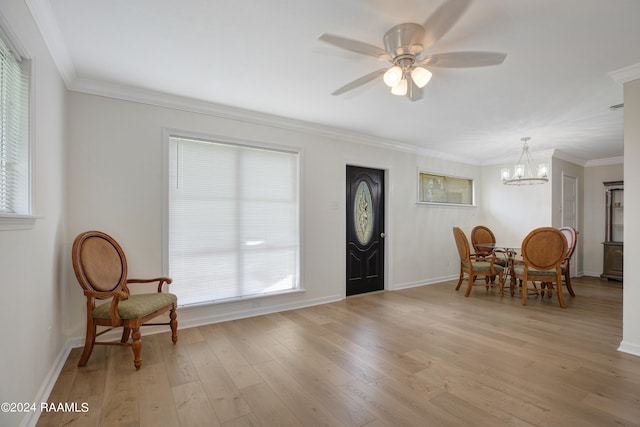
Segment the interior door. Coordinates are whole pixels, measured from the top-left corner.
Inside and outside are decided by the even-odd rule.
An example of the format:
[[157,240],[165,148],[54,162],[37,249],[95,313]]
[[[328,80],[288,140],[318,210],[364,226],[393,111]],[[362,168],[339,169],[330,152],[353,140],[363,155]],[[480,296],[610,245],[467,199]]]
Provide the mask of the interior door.
[[347,166],[346,175],[346,296],[381,290],[384,290],[384,171],[380,170],[351,166]]
[[[563,174],[562,177],[562,196],[563,200],[562,207],[562,226],[569,226],[578,229],[577,219],[578,215],[577,184],[577,178]],[[573,277],[577,275],[577,262],[575,261],[577,250],[574,253],[573,258],[570,264],[571,271],[569,276]]]

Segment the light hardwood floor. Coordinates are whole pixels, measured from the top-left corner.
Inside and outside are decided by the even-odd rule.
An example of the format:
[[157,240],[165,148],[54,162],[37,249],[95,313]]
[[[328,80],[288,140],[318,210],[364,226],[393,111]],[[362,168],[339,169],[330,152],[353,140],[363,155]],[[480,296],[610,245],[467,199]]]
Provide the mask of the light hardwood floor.
[[73,349],[50,396],[50,402],[88,402],[88,413],[42,413],[38,426],[329,426],[640,426],[640,358],[616,351],[621,339],[622,288],[619,283],[592,278],[574,279],[575,298],[566,295],[567,309],[560,309],[557,300],[532,296],[524,308],[518,296],[499,298],[497,291],[476,287],[467,299],[453,282],[355,297],[341,302],[182,330],[175,348],[168,333],[143,336],[143,367],[135,372],[130,348],[98,346],[86,367],[76,367],[80,349]]

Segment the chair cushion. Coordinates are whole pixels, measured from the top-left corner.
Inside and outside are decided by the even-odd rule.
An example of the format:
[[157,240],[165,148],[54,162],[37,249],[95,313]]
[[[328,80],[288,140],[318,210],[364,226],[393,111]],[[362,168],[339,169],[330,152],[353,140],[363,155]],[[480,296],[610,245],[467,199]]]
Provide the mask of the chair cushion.
[[[477,273],[487,272],[491,272],[491,262],[485,261],[472,261],[472,268],[473,272],[479,272]],[[494,270],[497,274],[498,273],[503,271],[503,267],[499,265],[495,264],[494,265]],[[464,264],[464,268],[468,268],[468,265]]]
[[[119,301],[118,309],[121,319],[136,319],[141,318],[157,310],[177,302],[176,295],[169,293],[149,293],[147,294],[131,294],[127,300]],[[110,319],[110,310],[111,302],[99,305],[93,309],[93,318],[106,319]]]
[[497,258],[494,262],[494,266],[496,264],[502,266],[502,267],[506,267],[508,265],[508,261],[504,259]]
[[[529,268],[528,272],[528,276],[547,277],[556,277],[556,273],[555,269],[549,270],[538,270],[533,268]],[[523,276],[524,272],[524,266],[520,265],[514,266],[514,271],[517,276]]]
[[[508,265],[508,261],[507,260],[499,256],[495,258],[494,262],[494,266],[500,266],[505,267]],[[486,257],[488,258],[483,258],[489,260],[492,258],[490,257]],[[477,262],[479,261],[475,261],[473,262]],[[486,261],[489,262],[491,261]]]

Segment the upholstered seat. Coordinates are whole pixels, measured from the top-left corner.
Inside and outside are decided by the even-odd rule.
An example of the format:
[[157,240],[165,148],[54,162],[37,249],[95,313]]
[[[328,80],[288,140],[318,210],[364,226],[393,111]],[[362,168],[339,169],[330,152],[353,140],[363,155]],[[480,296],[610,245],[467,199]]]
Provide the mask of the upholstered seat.
[[[496,270],[492,270],[492,262],[488,261],[472,261],[472,268],[474,272],[481,273],[491,273],[492,271],[496,271],[496,272],[500,269]],[[469,267],[468,263],[463,263],[463,268],[468,269]]]
[[[554,278],[556,274],[554,270],[540,270],[533,268],[529,268],[528,272],[529,276],[543,277],[547,277]],[[518,276],[523,276],[524,272],[524,264],[516,264],[514,267],[514,273]]]
[[[134,354],[134,367],[140,369],[142,362],[141,353],[142,347],[140,327],[147,325],[150,320],[169,311],[169,321],[162,323],[154,323],[154,325],[170,325],[173,343],[177,343],[177,298],[174,294],[163,292],[163,288],[172,282],[170,278],[162,277],[151,279],[128,279],[126,258],[121,247],[110,235],[97,231],[88,231],[77,236],[72,247],[72,261],[75,275],[87,298],[87,324],[84,350],[77,365],[84,366],[88,361],[95,344],[125,345],[131,346]],[[157,293],[131,294],[127,285],[135,283],[157,283]],[[123,327],[120,343],[104,342],[97,342],[96,338],[116,327]],[[96,306],[96,300],[110,299],[110,301]],[[97,326],[109,327],[97,334]],[[131,335],[132,342],[128,342]]]
[[[171,304],[177,303],[177,299],[176,295],[168,293],[156,293],[152,294],[143,294],[129,295],[129,299],[118,302],[118,311],[120,318],[130,320],[144,317]],[[93,317],[100,319],[110,319],[110,303],[104,303],[96,307],[93,311]]]

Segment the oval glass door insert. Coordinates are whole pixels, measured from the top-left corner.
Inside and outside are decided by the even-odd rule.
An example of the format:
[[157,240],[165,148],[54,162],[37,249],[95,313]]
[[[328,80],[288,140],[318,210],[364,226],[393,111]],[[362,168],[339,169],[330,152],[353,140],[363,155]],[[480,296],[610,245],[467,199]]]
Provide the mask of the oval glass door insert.
[[371,193],[369,186],[365,181],[361,181],[357,188],[354,203],[354,220],[356,235],[360,244],[365,245],[370,241],[372,235],[373,215]]

